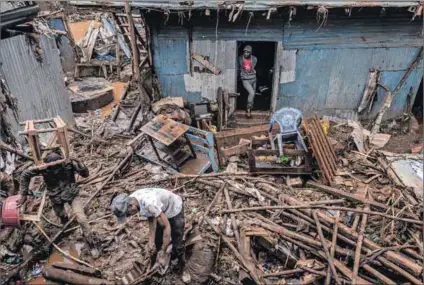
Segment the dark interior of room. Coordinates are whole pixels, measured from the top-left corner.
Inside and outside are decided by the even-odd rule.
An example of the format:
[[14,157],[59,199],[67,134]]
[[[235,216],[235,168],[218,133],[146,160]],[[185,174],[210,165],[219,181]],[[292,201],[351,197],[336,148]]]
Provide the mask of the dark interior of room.
[[412,112],[420,124],[424,123],[423,122],[423,101],[424,95],[423,84],[423,80],[421,80],[421,83],[416,95],[412,108]]

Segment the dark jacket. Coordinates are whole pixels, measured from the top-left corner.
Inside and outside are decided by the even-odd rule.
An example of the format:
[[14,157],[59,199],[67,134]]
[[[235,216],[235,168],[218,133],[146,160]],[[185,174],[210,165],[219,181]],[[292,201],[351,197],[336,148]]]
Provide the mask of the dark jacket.
[[76,186],[75,173],[77,173],[83,177],[88,177],[89,173],[88,168],[83,164],[79,165],[79,163],[73,162],[65,163],[43,169],[31,168],[23,172],[20,179],[20,195],[24,196],[28,195],[28,188],[32,177],[38,176],[42,176],[46,185],[49,197],[53,199],[53,202],[58,203],[70,202],[78,193],[78,189]]

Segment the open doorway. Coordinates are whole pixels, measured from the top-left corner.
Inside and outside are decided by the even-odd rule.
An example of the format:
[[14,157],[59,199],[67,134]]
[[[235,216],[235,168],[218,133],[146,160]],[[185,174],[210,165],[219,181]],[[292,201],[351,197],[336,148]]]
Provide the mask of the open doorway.
[[[256,95],[254,101],[253,110],[262,111],[269,111],[271,107],[273,72],[275,57],[276,42],[241,41],[237,43],[238,52],[237,53],[237,64],[239,63],[238,58],[243,55],[243,49],[246,45],[250,45],[252,48],[252,53],[257,59],[257,63],[255,68],[257,77],[256,90]],[[237,100],[237,110],[246,110],[248,93],[243,86],[238,73],[237,90],[240,95]]]
[[416,119],[418,120],[419,124],[422,124],[423,122],[423,100],[424,96],[423,89],[423,80],[421,80],[420,86],[416,95],[412,108],[412,112]]

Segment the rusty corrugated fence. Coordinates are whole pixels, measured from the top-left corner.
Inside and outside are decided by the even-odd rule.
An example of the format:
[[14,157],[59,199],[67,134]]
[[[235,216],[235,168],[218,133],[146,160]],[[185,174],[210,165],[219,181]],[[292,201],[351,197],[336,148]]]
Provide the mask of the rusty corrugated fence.
[[58,50],[54,39],[47,38],[46,36],[40,36],[39,45],[43,52],[41,56],[41,60],[37,61],[36,56],[31,46],[25,36],[21,35],[0,41],[0,61],[2,74],[13,96],[17,99],[19,120],[40,119],[49,117],[60,116],[69,124],[74,125],[74,119],[70,99],[65,87],[62,68]]

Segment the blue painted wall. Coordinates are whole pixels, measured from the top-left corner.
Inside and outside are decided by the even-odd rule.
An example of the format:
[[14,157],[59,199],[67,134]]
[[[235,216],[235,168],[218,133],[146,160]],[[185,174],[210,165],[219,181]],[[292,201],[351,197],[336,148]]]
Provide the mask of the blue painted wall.
[[[368,75],[369,69],[373,67],[381,71],[380,82],[393,90],[406,72],[407,69],[419,54],[419,48],[400,47],[402,48],[364,48],[350,49],[344,48],[330,49],[298,49],[296,57],[296,81],[280,85],[280,95],[277,103],[277,107],[289,106],[301,109],[306,113],[318,112],[324,114],[332,114],[334,110],[355,109],[359,105]],[[420,66],[413,72],[394,98],[390,112],[390,116],[401,114],[406,103],[406,98],[411,88],[413,88],[413,96],[417,92],[423,73],[422,61]],[[376,113],[384,100],[384,90],[378,89],[378,96],[371,113],[367,117],[373,117]]]
[[[65,73],[69,72],[73,73],[75,69],[75,60],[74,51],[72,47],[69,38],[66,36],[62,35],[58,37],[60,37],[60,41],[58,41],[58,47],[60,52],[61,62]],[[49,26],[54,29],[62,31],[66,31],[64,21],[60,18],[54,18],[49,20]]]
[[[362,20],[347,19],[338,21],[330,21],[318,31],[316,22],[292,22],[289,27],[280,20],[262,21],[252,21],[246,31],[246,23],[229,23],[225,21],[216,28],[208,22],[192,24],[192,44],[209,42],[209,44],[200,44],[196,46],[208,46],[208,54],[202,54],[210,57],[213,63],[214,56],[231,58],[236,56],[236,51],[222,48],[227,43],[238,41],[270,41],[281,42],[284,50],[296,51],[295,81],[279,85],[279,95],[277,101],[277,108],[288,106],[300,108],[306,115],[315,112],[322,114],[332,114],[336,110],[354,110],[358,107],[370,69],[375,68],[381,71],[381,82],[393,90],[417,55],[422,44],[420,36],[421,27],[419,22],[409,22],[409,19],[392,20],[372,19]],[[192,92],[193,88],[188,88],[184,78],[189,74],[189,28],[182,26],[152,26],[152,36],[155,70],[159,78],[162,96],[181,96],[192,102],[201,101],[200,92]],[[410,76],[396,96],[387,115],[391,117],[401,114],[406,104],[406,99],[411,90],[414,99],[423,75],[423,62],[419,66]],[[377,100],[371,113],[366,116],[371,118],[376,113],[384,98],[384,92],[379,90]],[[229,86],[222,86],[229,89],[236,87],[229,80]],[[219,46],[217,52],[212,49]],[[225,72],[225,65],[220,67]],[[198,84],[206,84],[206,80]]]

